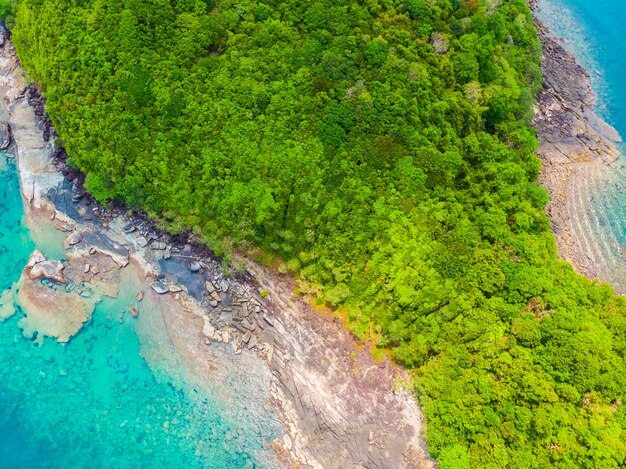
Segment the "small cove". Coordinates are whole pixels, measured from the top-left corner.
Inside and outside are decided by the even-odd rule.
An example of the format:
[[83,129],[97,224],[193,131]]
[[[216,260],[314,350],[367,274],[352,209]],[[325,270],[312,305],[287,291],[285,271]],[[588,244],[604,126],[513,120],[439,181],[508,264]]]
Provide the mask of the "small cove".
[[[61,344],[47,337],[42,344],[23,336],[18,324],[20,312],[0,324],[0,467],[25,468],[68,467],[162,467],[175,468],[212,467],[266,467],[274,464],[267,446],[277,435],[277,424],[270,411],[263,413],[260,422],[242,421],[218,395],[212,395],[206,388],[169,373],[172,368],[144,358],[168,353],[167,349],[156,351],[150,349],[156,346],[150,336],[150,322],[135,319],[126,311],[140,285],[125,278],[118,298],[106,298],[97,305],[92,318],[68,344]],[[1,155],[0,189],[0,286],[4,292],[17,281],[31,251],[36,248],[46,252],[59,252],[59,246],[35,245],[26,228],[18,178],[14,162]],[[234,387],[230,382],[228,390],[245,389]],[[246,399],[244,392],[235,398]]]

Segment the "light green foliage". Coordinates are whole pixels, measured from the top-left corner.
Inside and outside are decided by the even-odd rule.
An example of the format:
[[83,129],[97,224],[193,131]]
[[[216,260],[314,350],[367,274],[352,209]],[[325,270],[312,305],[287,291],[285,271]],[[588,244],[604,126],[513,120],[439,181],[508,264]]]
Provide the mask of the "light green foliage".
[[39,81],[48,99],[48,110],[74,163],[87,174],[87,187],[101,200],[117,198],[171,221],[177,231],[186,226],[201,234],[217,249],[253,243],[282,256],[323,293],[319,301],[346,308],[353,331],[392,351],[394,358],[416,371],[416,387],[428,421],[428,448],[444,467],[624,467],[626,451],[626,412],[621,404],[626,388],[626,304],[608,289],[581,278],[555,256],[555,246],[543,208],[548,196],[538,185],[537,141],[530,126],[534,96],[540,86],[540,47],[524,0],[348,0],[253,1],[249,0],[17,0],[13,40],[29,73]]

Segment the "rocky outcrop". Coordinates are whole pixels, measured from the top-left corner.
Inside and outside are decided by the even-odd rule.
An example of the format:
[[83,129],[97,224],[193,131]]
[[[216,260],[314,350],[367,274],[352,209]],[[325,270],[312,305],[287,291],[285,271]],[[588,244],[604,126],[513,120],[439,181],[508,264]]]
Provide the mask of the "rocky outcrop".
[[42,278],[51,280],[63,285],[68,284],[63,272],[65,267],[62,262],[55,260],[46,260],[45,256],[39,251],[35,250],[31,255],[25,270],[25,273],[31,281],[37,280]]
[[[18,322],[25,336],[31,337],[35,336],[42,341],[44,336],[56,338],[60,342],[67,342],[80,331],[83,326],[90,318],[95,306],[103,296],[116,297],[118,293],[118,278],[120,266],[115,260],[115,255],[111,255],[101,246],[93,246],[83,249],[75,248],[66,253],[67,265],[57,260],[49,260],[40,252],[36,250],[32,253],[18,284],[16,300],[26,315]],[[83,267],[88,264],[89,270]]]
[[544,81],[544,87],[538,98],[538,107],[534,123],[539,135],[541,146],[539,153],[547,164],[559,164],[590,161],[597,157],[612,159],[620,155],[614,144],[622,141],[618,132],[597,116],[593,110],[595,98],[590,79],[585,69],[578,64],[573,56],[566,51],[549,33],[542,25],[538,24],[543,50],[542,68]]

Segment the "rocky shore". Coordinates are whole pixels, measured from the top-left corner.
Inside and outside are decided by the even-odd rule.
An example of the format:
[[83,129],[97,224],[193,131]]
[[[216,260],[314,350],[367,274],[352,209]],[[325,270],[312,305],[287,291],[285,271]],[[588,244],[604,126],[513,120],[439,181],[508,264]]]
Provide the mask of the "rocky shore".
[[[334,319],[320,316],[294,295],[291,280],[270,273],[262,267],[242,258],[246,272],[226,275],[219,260],[189,235],[171,236],[140,215],[130,214],[122,207],[105,207],[92,200],[82,187],[82,176],[65,165],[64,152],[53,145],[54,131],[44,113],[44,101],[34,85],[28,86],[13,47],[4,31],[0,40],[0,93],[5,96],[7,131],[0,134],[0,145],[8,138],[9,151],[16,155],[26,213],[33,236],[51,236],[40,227],[54,225],[58,237],[65,239],[65,251],[56,262],[34,256],[31,266],[26,266],[15,296],[26,313],[25,335],[38,333],[66,341],[79,331],[94,310],[91,304],[103,295],[115,296],[124,285],[129,269],[140,277],[134,305],[127,312],[141,321],[158,321],[152,310],[161,311],[163,337],[198,370],[189,379],[221,380],[225,395],[246,402],[248,390],[229,387],[228,373],[235,369],[250,379],[250,388],[269,388],[269,403],[284,425],[284,435],[271,444],[280,461],[288,467],[396,468],[436,466],[426,452],[421,428],[423,419],[410,390],[404,389],[401,383],[410,381],[405,373],[387,360],[375,362]],[[79,315],[60,324],[50,319],[63,301]],[[46,281],[32,274],[34,269],[45,260],[55,269],[39,267]],[[222,362],[234,363],[229,369]]]
[[620,134],[594,112],[595,98],[589,74],[563,46],[561,40],[553,35],[538,18],[540,3],[531,0],[530,4],[542,45],[542,69],[544,81],[544,89],[539,93],[534,124],[537,130],[540,144],[538,155],[543,162],[539,181],[550,192],[550,201],[547,208],[560,257],[572,264],[577,272],[589,278],[611,283],[618,292],[626,293],[626,253],[618,240],[606,236],[602,231],[602,214],[597,213],[592,203],[592,197],[599,191],[606,190],[620,154],[616,146],[621,143]]

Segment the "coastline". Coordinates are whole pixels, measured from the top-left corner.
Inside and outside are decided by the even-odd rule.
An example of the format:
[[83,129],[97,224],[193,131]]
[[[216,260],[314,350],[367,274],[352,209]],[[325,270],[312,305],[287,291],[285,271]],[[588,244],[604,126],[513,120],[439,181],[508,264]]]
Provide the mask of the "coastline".
[[537,154],[543,163],[538,182],[549,191],[550,200],[545,210],[550,218],[559,256],[570,263],[578,273],[590,279],[610,283],[616,293],[626,294],[626,269],[625,265],[626,253],[617,240],[605,240],[601,232],[599,215],[592,203],[593,195],[607,186],[615,170],[611,167],[621,155],[616,146],[623,141],[618,132],[594,112],[595,96],[589,74],[561,44],[561,40],[552,33],[539,19],[540,5],[537,0],[529,2],[542,47],[542,69],[545,85],[538,95],[536,112],[533,124],[537,130],[540,146]]
[[[111,269],[111,279],[120,284],[127,276],[134,276],[146,295],[138,306],[138,324],[152,331],[152,342],[166,341],[177,357],[185,361],[181,377],[200,387],[212,381],[211,393],[218,387],[223,399],[231,401],[241,420],[256,407],[272,406],[282,423],[285,434],[272,442],[272,448],[282,463],[290,467],[436,467],[427,454],[421,430],[423,418],[414,398],[396,386],[409,376],[387,360],[375,363],[367,350],[360,350],[353,338],[337,322],[319,315],[294,295],[289,279],[274,276],[265,269],[247,260],[247,273],[226,276],[216,258],[187,234],[173,237],[157,229],[153,223],[120,207],[107,208],[98,204],[82,189],[82,176],[65,165],[63,152],[53,146],[54,131],[44,113],[44,101],[33,86],[27,86],[15,50],[3,33],[0,54],[0,84],[5,94],[27,219],[34,236],[51,236],[81,238],[77,243],[66,242],[65,257],[79,259],[65,264],[70,273],[93,261],[89,256],[121,260],[118,270]],[[169,353],[162,352],[146,358],[152,365],[165,366],[169,372],[179,367],[179,362],[167,363]],[[234,388],[229,381],[234,372],[248,382],[245,388]],[[85,274],[93,284],[98,273],[85,268]],[[266,299],[259,293],[263,288],[271,293]]]

